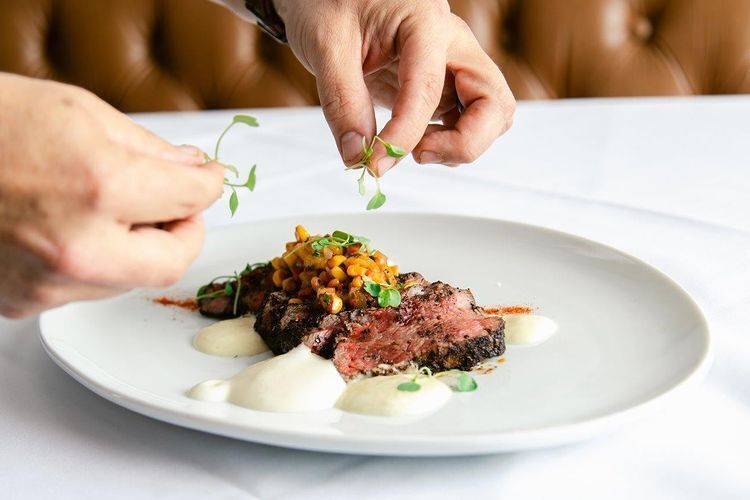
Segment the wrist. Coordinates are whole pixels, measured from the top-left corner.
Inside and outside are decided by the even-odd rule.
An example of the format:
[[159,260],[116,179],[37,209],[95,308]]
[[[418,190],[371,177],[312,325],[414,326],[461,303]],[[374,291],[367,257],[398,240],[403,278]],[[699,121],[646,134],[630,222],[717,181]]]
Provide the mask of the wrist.
[[256,20],[258,27],[277,41],[281,43],[287,43],[286,30],[284,21],[279,15],[275,3],[271,0],[245,0],[244,3],[247,10],[252,13]]
[[272,4],[276,11],[278,15],[284,23],[286,25],[288,21],[289,5],[290,2],[287,0],[272,0]]

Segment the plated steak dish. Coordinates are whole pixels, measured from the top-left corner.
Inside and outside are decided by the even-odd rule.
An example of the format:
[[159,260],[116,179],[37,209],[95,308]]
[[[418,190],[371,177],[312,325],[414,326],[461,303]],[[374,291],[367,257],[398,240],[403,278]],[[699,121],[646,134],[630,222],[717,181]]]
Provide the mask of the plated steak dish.
[[442,282],[430,282],[418,273],[400,273],[381,251],[371,251],[369,240],[340,231],[313,237],[301,226],[296,226],[295,240],[286,244],[286,252],[269,262],[247,266],[241,273],[220,277],[199,289],[197,299],[202,315],[218,318],[238,317],[249,313],[256,314],[255,329],[274,354],[284,354],[303,343],[316,354],[332,361],[341,376],[348,380],[365,376],[394,374],[417,367],[425,367],[435,372],[451,370],[469,370],[485,359],[503,354],[505,350],[504,321],[501,316],[489,314],[476,304],[471,291],[457,288]]

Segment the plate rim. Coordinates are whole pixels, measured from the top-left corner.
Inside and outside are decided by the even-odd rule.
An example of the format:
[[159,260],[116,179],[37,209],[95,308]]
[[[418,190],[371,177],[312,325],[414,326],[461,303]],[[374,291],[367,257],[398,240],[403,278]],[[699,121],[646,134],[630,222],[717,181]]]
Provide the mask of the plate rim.
[[[607,244],[575,234],[539,225],[491,217],[435,212],[388,212],[375,214],[348,212],[293,215],[212,227],[206,233],[206,240],[214,233],[230,232],[255,223],[273,223],[306,217],[321,218],[348,217],[397,218],[406,216],[427,218],[440,217],[504,224],[598,246],[620,255],[644,267],[664,280],[678,292],[700,320],[700,331],[704,345],[700,358],[688,373],[672,385],[634,405],[594,418],[524,430],[488,432],[478,434],[406,436],[394,434],[362,435],[354,437],[344,434],[317,434],[307,430],[277,429],[271,430],[258,426],[239,426],[222,419],[154,405],[139,399],[79,372],[65,354],[56,351],[45,336],[45,329],[54,312],[67,307],[67,305],[42,313],[39,318],[39,338],[46,353],[62,370],[83,386],[108,401],[129,410],[157,420],[182,427],[250,442],[301,450],[335,453],[381,456],[459,456],[488,454],[549,447],[575,442],[605,434],[635,419],[654,412],[664,404],[698,383],[708,372],[713,360],[713,341],[710,326],[700,305],[686,289],[667,274],[643,259]],[[402,445],[408,445],[409,449],[398,449]]]

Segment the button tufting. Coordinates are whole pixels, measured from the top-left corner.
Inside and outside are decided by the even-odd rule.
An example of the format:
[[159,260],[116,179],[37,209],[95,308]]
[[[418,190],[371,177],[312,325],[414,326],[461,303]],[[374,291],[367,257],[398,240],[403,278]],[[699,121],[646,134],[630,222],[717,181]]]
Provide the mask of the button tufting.
[[[0,70],[40,77],[53,77],[91,89],[124,111],[317,104],[316,82],[287,48],[262,37],[255,27],[208,0],[111,0],[104,2],[73,0],[0,0]],[[750,0],[450,0],[452,12],[464,18],[488,53],[501,68],[516,98],[574,97],[706,93],[750,93]]]
[[654,29],[652,22],[648,18],[644,17],[638,17],[635,22],[633,28],[633,33],[636,38],[644,42],[649,41],[653,35]]

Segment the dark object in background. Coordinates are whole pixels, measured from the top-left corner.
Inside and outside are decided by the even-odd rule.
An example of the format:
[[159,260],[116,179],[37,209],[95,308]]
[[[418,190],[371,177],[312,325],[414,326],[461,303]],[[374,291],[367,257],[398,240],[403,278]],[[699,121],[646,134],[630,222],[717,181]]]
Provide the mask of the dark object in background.
[[[227,10],[206,0],[108,0],[0,0],[0,70],[69,82],[91,90],[125,112],[278,106],[318,104],[314,79],[296,60],[287,47],[279,44]],[[750,0],[452,0],[453,11],[465,19],[485,49],[501,67],[517,99],[617,96],[750,93]]]

